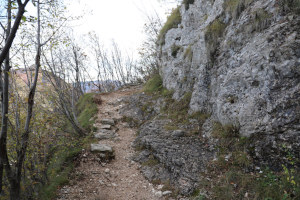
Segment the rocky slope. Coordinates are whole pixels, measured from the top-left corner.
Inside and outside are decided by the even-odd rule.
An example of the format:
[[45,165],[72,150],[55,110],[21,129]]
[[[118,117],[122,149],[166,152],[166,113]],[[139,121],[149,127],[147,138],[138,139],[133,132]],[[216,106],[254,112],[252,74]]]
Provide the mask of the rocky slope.
[[[299,156],[300,142],[300,20],[299,11],[300,5],[299,1],[277,0],[195,0],[192,4],[180,6],[181,22],[177,28],[170,29],[161,40],[160,53],[159,57],[161,66],[160,73],[163,78],[163,85],[170,90],[174,90],[174,99],[181,99],[186,92],[192,92],[190,107],[190,112],[200,111],[211,114],[211,120],[221,122],[222,126],[230,124],[238,127],[241,136],[256,137],[261,140],[256,145],[255,153],[258,160],[265,161],[264,152],[274,152],[274,156],[282,151],[276,147],[287,143],[289,148]],[[272,157],[269,161],[274,162]]]
[[[159,48],[160,74],[163,80],[163,86],[173,93],[172,97],[177,103],[163,96],[164,91],[160,91],[160,96],[143,94],[134,95],[126,100],[127,104],[121,112],[129,124],[139,127],[138,135],[133,145],[139,152],[134,159],[142,164],[141,170],[149,180],[174,186],[181,194],[190,195],[198,188],[204,188],[203,183],[207,179],[212,187],[204,190],[209,193],[205,197],[216,198],[216,194],[210,191],[219,184],[221,189],[227,183],[237,192],[235,198],[242,199],[238,193],[245,189],[245,198],[261,198],[284,193],[276,189],[268,194],[264,190],[261,195],[246,186],[236,185],[233,181],[224,183],[220,178],[232,168],[238,171],[240,177],[247,177],[250,171],[253,177],[248,185],[255,184],[261,170],[267,166],[274,170],[281,170],[283,166],[293,167],[300,166],[300,17],[300,2],[296,0],[187,0],[174,12],[167,23],[172,27],[164,27],[159,38]],[[184,113],[181,105],[186,104],[189,115]],[[232,194],[221,199],[235,199]],[[173,120],[179,115],[184,115],[180,120]],[[209,172],[209,168],[219,169],[215,172]],[[291,189],[291,198],[296,192]],[[221,191],[220,196],[225,195]]]

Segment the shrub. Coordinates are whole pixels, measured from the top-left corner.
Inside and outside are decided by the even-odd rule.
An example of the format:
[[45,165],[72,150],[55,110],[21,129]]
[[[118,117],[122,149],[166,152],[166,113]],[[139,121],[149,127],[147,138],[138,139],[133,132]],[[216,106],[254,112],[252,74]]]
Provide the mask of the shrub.
[[144,91],[144,92],[148,93],[152,93],[161,91],[163,88],[163,82],[161,76],[159,74],[155,74],[154,76],[147,81],[143,89]]
[[160,31],[159,35],[158,36],[158,42],[161,46],[162,45],[165,43],[165,36],[168,31],[173,28],[177,28],[178,26],[181,22],[182,18],[180,12],[180,7],[177,7],[177,8],[173,10],[169,17],[168,17],[166,22]]
[[211,36],[208,38],[215,39],[222,36],[224,31],[226,27],[226,25],[218,18],[216,19],[208,26],[206,31],[205,34],[207,36]]
[[178,51],[182,48],[181,47],[174,44],[171,48],[171,54],[175,59],[177,56]]

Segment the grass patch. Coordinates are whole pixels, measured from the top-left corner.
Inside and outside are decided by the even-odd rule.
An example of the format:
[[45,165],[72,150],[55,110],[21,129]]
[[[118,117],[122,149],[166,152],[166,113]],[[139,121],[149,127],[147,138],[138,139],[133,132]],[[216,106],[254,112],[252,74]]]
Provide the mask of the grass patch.
[[159,161],[152,155],[150,155],[148,160],[142,163],[142,166],[147,166],[151,167],[155,166],[159,164]]
[[80,98],[77,104],[78,117],[78,121],[81,126],[87,131],[89,132],[93,129],[93,125],[95,122],[94,117],[97,113],[98,111],[97,105],[95,102],[95,93],[87,93],[80,97]]
[[167,117],[171,119],[176,123],[183,123],[187,121],[188,119],[188,114],[189,106],[192,94],[191,92],[187,92],[183,97],[181,100],[177,101],[171,98],[166,98],[166,105],[163,109],[162,107],[162,112],[166,113],[169,116]]
[[204,121],[210,117],[210,116],[209,114],[201,112],[202,111],[197,111],[199,112],[195,112],[190,115],[189,116],[190,119],[195,119],[203,123],[206,122]]
[[69,141],[65,145],[61,145],[61,146],[55,149],[53,149],[53,154],[49,162],[49,166],[47,172],[48,182],[49,183],[44,186],[41,189],[39,196],[42,199],[46,200],[50,200],[55,198],[57,194],[57,190],[62,186],[68,183],[69,182],[69,178],[68,178],[71,172],[73,171],[74,167],[74,159],[80,154],[82,147],[80,143],[71,144],[69,139]]
[[184,59],[186,59],[190,62],[191,62],[193,57],[193,53],[191,45],[190,44],[186,50],[185,49],[184,55]]
[[207,52],[210,58],[211,65],[213,65],[217,52],[217,48],[219,44],[219,43],[218,39],[223,36],[223,34],[224,30],[225,32],[226,24],[222,22],[220,18],[216,18],[206,29],[205,34],[205,41],[207,45]]
[[177,28],[180,23],[181,23],[182,19],[180,12],[180,7],[175,8],[177,9],[173,9],[173,10],[169,16],[168,15],[167,20],[166,22],[160,31],[159,35],[158,36],[158,42],[161,46],[162,45],[165,43],[165,36],[168,31],[173,28]]
[[215,39],[222,36],[224,31],[226,27],[226,25],[218,18],[214,20],[207,28],[205,34],[210,36],[211,39]]
[[48,180],[46,184],[40,188],[38,199],[49,200],[55,199],[57,197],[57,193],[58,189],[65,185],[69,183],[70,180],[70,176],[73,172],[75,167],[77,158],[80,154],[83,148],[85,149],[89,149],[89,144],[93,142],[95,138],[91,136],[86,137],[79,140],[75,138],[61,136],[59,140],[59,145],[54,148],[52,148],[49,157],[47,173]]
[[230,13],[231,16],[235,19],[237,19],[246,7],[250,5],[253,1],[254,0],[229,0],[224,2],[224,7],[225,11]]
[[213,128],[212,132],[212,136],[216,138],[235,138],[239,136],[239,132],[238,128],[233,125],[229,124],[223,126],[221,123],[217,122],[215,122]]
[[139,125],[139,124],[138,120],[135,120],[134,118],[126,116],[123,116],[121,120],[123,122],[129,123],[127,124],[131,127],[138,127]]
[[163,88],[163,84],[162,86],[163,82],[161,76],[159,74],[155,74],[154,76],[147,81],[143,89],[145,91],[143,92],[149,93],[153,93],[161,91]]

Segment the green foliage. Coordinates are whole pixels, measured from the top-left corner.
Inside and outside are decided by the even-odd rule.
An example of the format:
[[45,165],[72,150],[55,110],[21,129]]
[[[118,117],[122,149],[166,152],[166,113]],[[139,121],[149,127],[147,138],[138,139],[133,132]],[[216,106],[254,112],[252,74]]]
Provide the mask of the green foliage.
[[226,27],[226,25],[218,18],[216,19],[208,26],[206,30],[205,35],[210,36],[211,39],[216,39],[222,36],[224,31]]
[[183,0],[183,5],[184,5],[186,10],[190,9],[189,8],[189,5],[194,3],[194,0]]
[[191,62],[192,61],[193,53],[191,45],[190,44],[186,50],[185,49],[184,55],[184,59],[189,59],[187,60]]
[[94,93],[87,93],[80,97],[76,107],[79,114],[78,115],[78,120],[80,124],[84,129],[88,131],[88,132],[92,130],[92,127],[95,122],[93,119],[93,118],[97,113],[98,111],[97,104],[96,104],[94,99],[96,94]]
[[171,98],[167,98],[166,100],[167,102],[165,107],[163,108],[162,109],[163,112],[167,114],[169,118],[173,120],[173,122],[178,123],[183,123],[188,120],[188,111],[191,98],[192,94],[191,92],[187,92],[180,101],[176,101]]
[[163,87],[163,82],[161,76],[159,74],[155,74],[152,78],[147,81],[143,89],[145,91],[143,92],[149,93],[153,93],[162,91]]
[[234,18],[232,19],[237,19],[245,8],[254,1],[252,0],[229,0],[224,2],[224,7],[225,11],[230,13],[230,15]]
[[152,167],[158,165],[159,163],[159,161],[152,155],[150,155],[148,160],[142,163],[142,166],[148,166]]
[[269,199],[280,200],[284,199],[286,200],[299,199],[300,197],[300,176],[299,172],[294,171],[293,173],[293,177],[294,181],[292,182],[287,178],[291,175],[288,174],[290,173],[285,170],[284,171],[280,173],[276,173],[266,168],[263,172],[255,181],[254,188],[257,193],[258,198],[265,199]]
[[213,65],[216,54],[216,51],[219,44],[219,38],[222,37],[224,31],[226,27],[226,24],[223,23],[220,18],[216,18],[206,29],[205,34],[205,40],[207,47],[207,51],[210,58],[210,62],[212,66]]
[[175,59],[177,56],[178,51],[182,48],[181,47],[174,44],[171,48],[171,54]]
[[190,119],[195,119],[203,123],[204,123],[206,119],[210,117],[210,115],[206,113],[204,113],[200,111],[196,112],[195,112],[190,115],[189,116]]
[[239,132],[238,128],[231,124],[224,125],[224,126],[220,123],[219,122],[215,122],[213,128],[212,132],[212,136],[216,138],[232,138],[237,137],[239,136]]
[[161,46],[162,45],[165,43],[165,36],[168,31],[173,28],[177,28],[178,26],[181,22],[182,18],[180,12],[180,7],[177,7],[177,8],[173,10],[171,14],[168,17],[166,22],[160,31],[159,35],[158,36],[158,42]]
[[82,143],[77,142],[69,138],[63,138],[62,145],[56,148],[52,149],[53,153],[49,162],[49,166],[47,171],[48,183],[44,186],[41,189],[39,196],[41,199],[48,200],[54,199],[56,197],[58,188],[68,183],[69,181],[69,176],[72,171],[73,171],[74,167],[74,159],[80,154],[82,147]]
[[124,116],[123,116],[121,120],[123,121],[121,122],[124,122],[129,123],[127,124],[131,127],[138,127],[139,126],[139,122],[133,118],[132,117]]

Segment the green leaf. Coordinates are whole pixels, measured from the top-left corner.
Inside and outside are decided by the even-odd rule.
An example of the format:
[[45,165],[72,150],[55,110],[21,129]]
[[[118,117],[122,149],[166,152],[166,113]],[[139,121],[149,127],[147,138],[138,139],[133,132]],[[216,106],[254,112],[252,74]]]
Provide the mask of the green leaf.
[[24,16],[22,16],[22,21],[25,22],[27,21],[27,18]]

